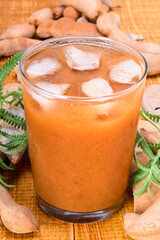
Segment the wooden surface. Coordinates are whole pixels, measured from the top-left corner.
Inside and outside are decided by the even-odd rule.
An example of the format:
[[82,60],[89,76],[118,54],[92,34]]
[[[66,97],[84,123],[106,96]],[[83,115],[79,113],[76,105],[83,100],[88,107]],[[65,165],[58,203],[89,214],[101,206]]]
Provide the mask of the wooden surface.
[[[14,234],[5,229],[4,225],[0,225],[0,240],[11,240],[15,239],[20,240],[38,240],[73,240],[71,239],[80,240],[113,240],[132,239],[127,236],[125,236],[123,222],[123,217],[121,212],[106,220],[97,223],[81,225],[76,224],[74,225],[57,220],[48,216],[40,210],[36,203],[33,187],[31,171],[29,161],[27,153],[23,160],[18,165],[15,171],[11,172],[7,172],[10,178],[9,182],[17,186],[9,191],[17,202],[17,203],[25,205],[31,209],[37,219],[39,224],[40,232],[31,234],[21,234],[23,235]],[[131,31],[143,36],[145,36],[147,41],[152,41],[160,44],[160,16],[159,12],[160,8],[160,1],[156,0],[112,0],[112,3],[122,5],[121,9],[114,10],[121,16],[121,29],[125,31]],[[13,24],[25,22],[31,13],[44,7],[54,7],[57,3],[53,0],[0,0],[0,32],[8,26]],[[122,209],[123,211],[132,212],[133,210],[133,202],[132,197],[127,197],[125,203]],[[147,86],[153,83],[160,83],[160,75],[148,78],[145,86]],[[15,81],[15,75],[11,74],[7,81]],[[5,60],[1,57],[0,61],[1,63]]]

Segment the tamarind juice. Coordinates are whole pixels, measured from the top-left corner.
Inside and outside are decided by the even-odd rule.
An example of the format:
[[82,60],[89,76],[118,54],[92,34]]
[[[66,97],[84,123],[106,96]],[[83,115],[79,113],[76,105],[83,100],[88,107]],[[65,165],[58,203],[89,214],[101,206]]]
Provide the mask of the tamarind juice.
[[128,182],[137,129],[137,124],[143,91],[145,82],[146,64],[141,55],[123,44],[102,37],[98,38],[90,37],[66,37],[68,38],[51,39],[28,50],[24,55],[21,61],[22,83],[26,118],[29,144],[29,148],[34,185],[38,203],[43,210],[54,217],[71,222],[93,222],[107,218],[119,210],[123,202]]

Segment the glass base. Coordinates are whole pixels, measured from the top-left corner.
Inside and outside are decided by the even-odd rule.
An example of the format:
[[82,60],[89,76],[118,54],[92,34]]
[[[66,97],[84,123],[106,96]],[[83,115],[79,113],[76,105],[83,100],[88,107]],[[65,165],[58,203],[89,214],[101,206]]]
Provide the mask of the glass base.
[[56,208],[50,205],[43,200],[36,194],[37,201],[42,210],[49,215],[61,220],[64,221],[72,223],[91,223],[103,220],[110,217],[111,216],[119,211],[122,206],[124,201],[124,196],[123,199],[114,205],[110,207],[100,211],[92,212],[79,213],[75,212],[71,212]]

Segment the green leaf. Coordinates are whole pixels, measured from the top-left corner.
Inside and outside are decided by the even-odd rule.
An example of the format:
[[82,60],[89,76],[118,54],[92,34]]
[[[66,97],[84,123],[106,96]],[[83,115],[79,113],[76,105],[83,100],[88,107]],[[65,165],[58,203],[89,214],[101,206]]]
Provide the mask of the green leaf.
[[149,171],[147,167],[143,166],[138,160],[136,154],[136,150],[138,145],[139,147],[141,143],[142,146],[141,142],[144,140],[140,133],[137,131],[136,143],[135,146],[133,156],[137,166],[138,166],[138,168],[144,171],[148,172]]
[[148,142],[149,147],[152,149],[160,149],[160,142],[158,143],[156,143]]
[[[24,109],[22,91],[19,87],[18,91],[14,91],[8,92],[4,94],[3,89],[4,82],[6,78],[14,67],[18,64],[23,54],[23,52],[22,52],[15,55],[10,58],[4,63],[0,69],[0,119],[2,119],[6,122],[15,127],[19,129],[26,130],[26,124],[25,119],[24,119],[9,112],[4,109],[3,108],[3,103],[6,103],[10,106],[14,105],[23,107]],[[2,143],[4,142],[0,142],[0,146],[4,148],[9,148],[9,150],[0,149],[2,153],[3,152],[10,154],[16,153],[20,151],[25,147],[26,147],[28,139],[27,137],[27,133],[25,131],[23,134],[19,135],[12,135],[0,130],[0,135],[1,135],[11,140],[11,141],[5,144]],[[0,167],[4,170],[13,170],[15,165],[11,162],[9,166],[0,158]],[[0,184],[1,184],[6,187],[14,187],[14,185],[11,185],[4,182],[5,176],[4,178],[1,174],[0,177]]]
[[[136,140],[134,151],[134,157],[136,164],[137,165],[139,169],[135,171],[132,175],[133,176],[131,180],[133,186],[135,185],[144,179],[144,180],[143,184],[134,192],[135,197],[141,195],[147,188],[148,193],[151,195],[150,183],[152,182],[152,183],[158,187],[160,187],[160,143],[155,144],[148,142],[146,142],[142,135],[137,131],[137,135]],[[149,161],[143,167],[138,160],[136,155],[136,151],[137,147],[140,147],[143,151],[149,158]],[[157,119],[158,122],[160,116],[153,115],[152,115],[141,110],[141,115],[148,121],[152,124],[160,131],[160,127],[153,122],[150,118]],[[153,153],[151,149],[152,149],[155,148],[158,150],[156,155]]]
[[[10,105],[11,107],[13,103],[15,106],[21,106],[24,110],[23,100],[23,96],[21,87],[20,89],[19,87],[17,91],[12,91],[8,92],[1,97],[4,103],[6,103]],[[9,99],[9,100],[6,99],[10,98]]]
[[158,183],[160,184],[160,169],[156,166],[158,165],[153,165],[151,169],[152,170],[152,174]]
[[12,140],[16,140],[20,141],[27,140],[28,139],[27,134],[27,132],[23,132],[25,133],[19,135],[15,135],[9,134],[1,130],[0,131],[0,135],[1,135]]
[[0,174],[0,184],[1,184],[5,187],[10,188],[11,187],[15,187],[15,185],[10,185],[6,183],[3,181],[3,178]]
[[22,142],[20,141],[14,140],[9,142],[5,144],[3,144],[0,140],[0,146],[8,148],[11,148],[16,146],[20,144]]
[[5,150],[1,149],[1,153],[2,151],[3,153],[11,155],[17,153],[21,152],[27,145],[27,140],[25,140],[21,142],[18,146],[14,148],[9,150]]
[[[3,84],[6,78],[14,67],[18,64],[23,54],[23,52],[19,52],[21,53],[16,54],[10,58],[8,59],[8,63],[7,61],[4,63],[0,69],[0,99],[3,94]],[[1,110],[1,105],[0,108]]]
[[0,174],[0,178],[4,179],[8,179],[8,177],[4,177],[1,175]]
[[149,195],[151,196],[152,194],[151,193],[150,184],[150,180],[148,181],[147,190]]
[[137,131],[137,142],[138,142],[137,146],[141,147],[141,148],[148,157],[153,161],[155,157],[155,156],[150,148],[148,144],[140,133],[141,132]]
[[148,178],[147,176],[145,180],[140,187],[135,191],[134,191],[133,195],[136,196],[140,196],[145,190],[149,188],[150,182],[150,180],[149,175]]
[[144,171],[139,171],[139,173],[135,174],[136,175],[132,177],[131,180],[131,184],[134,186],[145,178],[148,174],[148,172]]
[[15,104],[15,106],[19,106],[23,108],[24,110],[23,98],[19,98],[19,99]]
[[153,176],[152,175],[150,179],[153,184],[159,188],[160,188],[160,185],[158,184]]
[[[150,159],[144,166],[145,168],[149,168],[150,170],[152,163],[152,161]],[[133,176],[138,174],[143,171],[141,169],[137,169],[136,171],[132,173],[132,177]]]
[[0,157],[0,167],[5,170],[13,170],[15,166],[13,163],[9,163],[11,164],[8,166],[4,163],[2,159]]
[[153,125],[160,131],[160,127],[153,121],[156,121],[158,123],[160,120],[160,115],[156,115],[150,114],[150,113],[145,111],[141,109],[140,112],[141,115],[148,121]]
[[15,115],[11,113],[6,110],[2,109],[0,112],[0,118],[2,119],[14,127],[17,127],[19,129],[26,130],[26,124],[25,119],[19,116]]

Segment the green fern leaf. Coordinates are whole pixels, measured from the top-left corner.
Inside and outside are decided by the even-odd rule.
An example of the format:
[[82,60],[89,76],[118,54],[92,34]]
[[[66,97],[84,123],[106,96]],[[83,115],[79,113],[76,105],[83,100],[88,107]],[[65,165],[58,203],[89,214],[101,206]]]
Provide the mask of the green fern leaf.
[[[19,87],[17,91],[12,91],[8,92],[7,90],[7,93],[2,96],[1,97],[4,103],[6,103],[10,105],[10,107],[13,103],[15,106],[19,106],[20,105],[24,110],[23,100],[23,96],[21,87],[20,89]],[[7,99],[10,97],[12,99]]]
[[[24,108],[22,91],[20,88],[16,91],[8,92],[4,94],[3,92],[3,88],[4,82],[6,78],[14,67],[18,64],[23,54],[23,52],[22,52],[13,56],[4,63],[0,69],[0,119],[2,119],[14,127],[16,127],[19,129],[26,130],[26,126],[25,119],[22,118],[18,116],[16,116],[3,109],[3,103],[8,103],[11,107],[13,103],[17,106],[22,106],[20,107]],[[10,139],[11,140],[8,144],[3,144],[3,142],[0,142],[0,146],[3,147],[11,148],[10,150],[4,151],[9,154],[16,153],[22,151],[23,149],[27,144],[27,133],[25,132],[21,135],[15,135],[9,134],[0,130],[0,135],[1,135]],[[14,164],[12,163],[11,162],[9,166],[5,164],[1,158],[0,159],[0,168],[4,169],[5,170],[13,170],[14,168]],[[14,185],[11,185],[4,182],[4,178],[1,174],[0,176],[0,184],[1,184],[6,187],[14,187]],[[11,95],[11,101],[9,98]],[[1,151],[3,152],[2,148]]]
[[153,165],[152,168],[152,174],[157,182],[160,184],[160,170],[157,165]]
[[14,168],[14,164],[12,163],[8,166],[4,163],[2,159],[0,157],[0,167],[5,170],[13,170]]
[[134,196],[140,196],[145,190],[149,188],[150,182],[150,178],[148,175],[148,178],[147,176],[145,180],[140,187],[135,191],[134,190],[134,194],[133,192]]
[[19,107],[17,106],[19,106],[23,108],[24,110],[23,98],[19,98],[19,99],[15,104],[15,106]]
[[4,177],[1,175],[0,174],[0,178],[4,179],[8,179],[8,177]]
[[145,178],[147,178],[145,177],[149,174],[147,173],[149,172],[139,171],[136,175],[132,177],[130,183],[131,181],[132,186],[134,186]]
[[143,110],[143,111],[147,117],[148,117],[152,120],[157,122],[157,124],[160,120],[160,115],[155,115]]
[[0,112],[0,118],[2,119],[14,127],[17,127],[19,129],[26,130],[26,123],[24,118],[22,118],[19,116],[13,114],[4,109],[3,108]]
[[1,130],[0,131],[0,135],[1,135],[12,140],[16,140],[20,141],[27,140],[28,139],[27,134],[27,132],[22,133],[24,134],[18,135],[12,135],[5,132]]
[[4,143],[0,141],[0,146],[8,148],[12,148],[20,144],[22,142],[20,141],[15,140],[11,141],[5,144],[2,144]]
[[12,149],[8,150],[1,149],[1,153],[2,152],[6,154],[10,154],[9,155],[21,152],[27,145],[27,140],[22,141],[17,147],[16,147]]
[[141,147],[141,148],[147,156],[149,156],[151,160],[154,160],[155,156],[150,148],[148,144],[140,133],[141,132],[137,131],[137,137],[136,141],[138,141],[138,146]]
[[156,115],[150,114],[150,113],[145,111],[141,109],[140,112],[141,115],[154,126],[160,131],[160,126],[154,122],[156,120],[158,123],[160,119],[160,115]]
[[148,142],[149,147],[152,149],[160,149],[160,142],[158,143],[156,143]]
[[10,58],[9,57],[8,62],[6,61],[2,66],[0,69],[0,98],[3,94],[3,84],[6,78],[14,67],[17,65],[21,58],[23,54],[23,52],[19,52],[21,53],[16,54]]
[[[142,170],[140,169],[138,169],[132,173],[132,176],[139,175],[137,174],[141,173]],[[150,159],[144,166],[144,167],[149,168],[151,167],[152,161]]]
[[159,185],[153,176],[150,177],[152,183],[159,188],[160,188],[160,183]]
[[11,185],[6,183],[3,181],[3,178],[0,174],[0,184],[1,184],[5,187],[10,188],[11,187],[15,187],[15,185]]

